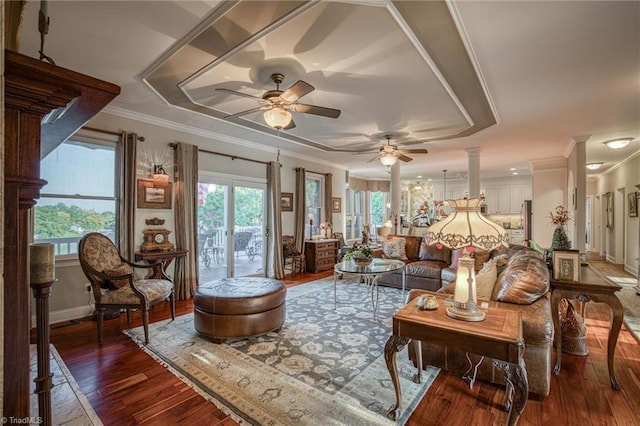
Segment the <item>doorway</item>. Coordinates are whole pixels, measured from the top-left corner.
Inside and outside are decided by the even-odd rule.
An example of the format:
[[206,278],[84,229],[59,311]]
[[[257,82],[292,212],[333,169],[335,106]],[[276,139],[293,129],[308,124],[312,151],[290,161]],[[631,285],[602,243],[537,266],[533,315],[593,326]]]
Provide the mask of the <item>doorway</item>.
[[198,233],[200,281],[205,282],[215,279],[248,276],[264,276],[264,265],[262,253],[264,229],[265,195],[266,187],[265,183],[202,176],[198,185]]

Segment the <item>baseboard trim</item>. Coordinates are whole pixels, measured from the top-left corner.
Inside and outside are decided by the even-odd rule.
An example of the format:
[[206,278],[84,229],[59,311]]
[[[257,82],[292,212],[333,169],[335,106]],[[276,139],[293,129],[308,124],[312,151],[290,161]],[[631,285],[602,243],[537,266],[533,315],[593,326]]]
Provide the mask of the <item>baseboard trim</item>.
[[[49,325],[73,320],[85,318],[93,315],[94,309],[94,304],[55,311],[51,311],[49,314]],[[36,317],[34,313],[31,317],[32,324],[36,324]]]

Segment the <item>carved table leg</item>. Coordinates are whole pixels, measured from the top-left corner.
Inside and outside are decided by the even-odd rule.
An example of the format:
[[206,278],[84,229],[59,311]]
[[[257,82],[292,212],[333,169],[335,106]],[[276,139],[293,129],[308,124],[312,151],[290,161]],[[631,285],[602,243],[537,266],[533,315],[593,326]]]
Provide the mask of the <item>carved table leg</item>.
[[616,345],[623,320],[623,307],[616,295],[610,295],[607,302],[611,309],[612,313],[612,318],[608,337],[607,352],[608,369],[611,385],[614,390],[620,390],[620,387],[615,377],[614,366],[614,357]]
[[559,291],[552,291],[550,300],[552,317],[553,321],[555,338],[556,356],[556,361],[555,365],[553,369],[553,373],[557,375],[559,374],[561,366],[562,342],[562,337],[560,321],[558,309],[559,309],[559,304],[562,297]]
[[[518,364],[514,364],[503,361],[494,360],[494,364],[497,368],[501,369],[504,373],[507,384],[505,407],[508,411],[507,425],[516,425],[523,411],[527,401],[528,391],[528,386],[527,375],[524,360],[521,359]],[[515,402],[513,399],[515,394]],[[515,414],[513,410],[515,407]]]
[[387,417],[395,421],[399,416],[401,408],[401,391],[396,362],[396,353],[400,351],[403,347],[407,345],[410,339],[409,338],[399,337],[392,335],[386,342],[384,351],[386,364],[391,377],[395,392],[396,398],[396,402],[387,412]]

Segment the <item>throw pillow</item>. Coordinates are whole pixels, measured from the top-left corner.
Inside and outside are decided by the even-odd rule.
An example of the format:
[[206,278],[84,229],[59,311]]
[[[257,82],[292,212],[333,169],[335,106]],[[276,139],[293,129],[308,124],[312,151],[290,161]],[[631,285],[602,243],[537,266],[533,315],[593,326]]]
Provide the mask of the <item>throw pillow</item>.
[[456,249],[452,251],[451,262],[451,268],[457,269],[458,267],[458,263],[459,259],[463,256],[464,252],[465,249]]
[[480,271],[485,263],[489,260],[491,252],[490,251],[478,250],[477,249],[472,252],[472,256],[474,260],[475,270],[476,272]]
[[386,258],[404,260],[408,260],[405,249],[405,242],[404,238],[394,238],[385,240],[382,244],[382,249],[383,253]]
[[[119,276],[124,275],[129,273],[133,273],[132,267],[124,263],[113,268],[103,270],[103,274],[104,273],[111,276]],[[105,288],[114,290],[129,285],[129,281],[126,277],[121,279],[111,279],[105,282],[102,287]]]
[[497,278],[497,272],[496,263],[490,259],[476,276],[476,294],[478,299],[491,300],[495,283]]
[[536,254],[528,253],[529,249],[518,253],[511,257],[505,269],[499,276],[495,285],[493,293],[493,299],[504,302],[527,305],[532,303],[547,293],[549,289],[549,272],[546,263]]

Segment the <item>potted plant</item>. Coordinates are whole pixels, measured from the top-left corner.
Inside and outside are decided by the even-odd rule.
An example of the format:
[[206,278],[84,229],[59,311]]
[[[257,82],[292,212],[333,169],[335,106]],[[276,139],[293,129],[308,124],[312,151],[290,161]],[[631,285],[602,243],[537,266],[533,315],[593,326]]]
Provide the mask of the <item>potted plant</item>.
[[373,251],[369,246],[355,244],[350,250],[345,253],[344,260],[349,260],[359,266],[366,266],[370,264],[373,258]]

